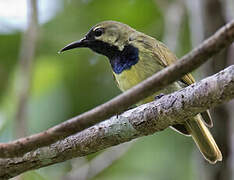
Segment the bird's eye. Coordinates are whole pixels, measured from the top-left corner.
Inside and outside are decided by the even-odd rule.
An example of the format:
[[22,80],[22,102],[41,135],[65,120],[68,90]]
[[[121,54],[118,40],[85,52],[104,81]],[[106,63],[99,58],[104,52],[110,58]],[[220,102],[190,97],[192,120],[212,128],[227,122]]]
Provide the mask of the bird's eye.
[[95,30],[94,33],[95,36],[98,37],[102,35],[104,31],[103,28],[99,28]]

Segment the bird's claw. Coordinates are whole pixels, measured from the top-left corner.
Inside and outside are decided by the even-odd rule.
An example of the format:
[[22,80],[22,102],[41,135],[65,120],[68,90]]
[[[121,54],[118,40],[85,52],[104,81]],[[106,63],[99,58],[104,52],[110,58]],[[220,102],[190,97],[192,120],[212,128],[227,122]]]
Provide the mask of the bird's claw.
[[159,95],[155,96],[155,100],[158,100],[166,94],[160,93]]

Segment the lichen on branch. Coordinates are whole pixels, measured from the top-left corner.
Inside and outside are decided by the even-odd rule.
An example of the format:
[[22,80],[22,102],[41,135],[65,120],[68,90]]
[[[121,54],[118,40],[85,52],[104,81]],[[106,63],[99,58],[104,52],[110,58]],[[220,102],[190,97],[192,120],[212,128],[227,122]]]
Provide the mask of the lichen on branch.
[[142,136],[149,135],[162,130],[172,125],[179,123],[183,123],[186,119],[204,111],[234,98],[234,65],[233,65],[214,75],[174,93],[164,96],[156,101],[145,104],[125,112],[119,116],[114,116],[100,123],[48,146],[40,148],[36,150],[27,153],[21,157],[0,159],[0,179],[6,179],[17,175],[26,171],[39,168],[67,160],[76,157],[86,156],[87,155],[115,145],[123,143]]

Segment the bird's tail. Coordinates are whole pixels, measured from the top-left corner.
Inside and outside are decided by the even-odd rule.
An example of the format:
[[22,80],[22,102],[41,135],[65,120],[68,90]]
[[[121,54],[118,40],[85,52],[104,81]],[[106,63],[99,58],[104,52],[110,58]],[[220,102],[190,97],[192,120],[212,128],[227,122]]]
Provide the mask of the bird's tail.
[[218,147],[214,139],[208,129],[203,122],[200,115],[198,115],[194,117],[194,120],[190,120],[186,122],[186,127],[201,152],[206,160],[210,163],[214,164],[218,161],[222,161],[222,156],[221,152]]

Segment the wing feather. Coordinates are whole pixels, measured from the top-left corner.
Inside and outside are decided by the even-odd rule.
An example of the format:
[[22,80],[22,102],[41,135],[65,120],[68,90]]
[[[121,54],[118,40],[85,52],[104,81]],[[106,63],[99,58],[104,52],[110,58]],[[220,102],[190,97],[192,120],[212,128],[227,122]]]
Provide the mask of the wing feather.
[[[177,57],[161,42],[153,38],[142,33],[140,33],[136,34],[138,35],[134,34],[134,37],[132,37],[132,41],[138,44],[139,43],[145,48],[143,48],[146,52],[144,53],[151,53],[154,58],[161,66],[166,67],[174,63],[177,59]],[[188,86],[194,83],[195,83],[195,78],[194,80],[193,76],[189,73],[182,77],[180,81],[186,86]],[[212,127],[213,125],[211,117],[209,112],[208,110],[206,111],[201,113],[202,117],[203,120],[208,127]],[[187,134],[181,128],[173,127],[175,128],[182,133]],[[147,42],[146,40],[147,38]]]
[[[158,41],[155,42],[157,42],[155,46],[155,48],[157,48],[158,49],[153,51],[155,54],[157,58],[161,60],[161,65],[165,67],[170,65],[174,63],[177,59],[177,57],[162,43]],[[206,111],[201,113],[203,119],[205,123],[208,127],[212,127],[213,125],[213,123],[209,112],[208,110]],[[181,81],[183,82],[188,86],[196,82],[193,76],[189,73],[182,77]]]

